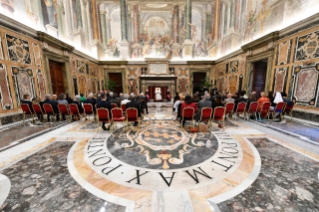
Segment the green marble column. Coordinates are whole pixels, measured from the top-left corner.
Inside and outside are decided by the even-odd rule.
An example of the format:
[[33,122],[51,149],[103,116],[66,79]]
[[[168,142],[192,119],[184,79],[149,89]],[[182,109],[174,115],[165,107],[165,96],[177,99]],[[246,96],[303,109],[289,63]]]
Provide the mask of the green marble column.
[[40,23],[41,26],[44,27],[43,16],[42,8],[41,1],[42,0],[38,0],[39,15]]
[[212,19],[211,21],[212,18],[210,13],[207,13],[206,16],[206,20],[205,33],[206,37],[211,31],[211,23]]
[[76,3],[76,8],[77,20],[77,24],[78,28],[83,28],[82,17],[81,5],[81,1],[79,0],[77,0]]
[[234,28],[235,22],[235,17],[236,13],[235,12],[236,4],[236,0],[231,0],[231,4],[230,17],[230,28]]
[[105,12],[101,12],[100,18],[101,22],[102,34],[102,40],[105,47],[107,46],[107,34],[106,21]]
[[186,16],[186,29],[187,33],[186,31],[186,37],[184,38],[188,39],[191,39],[191,25],[188,25],[192,23],[192,0],[185,0],[187,1],[186,4],[186,12],[185,10]]
[[120,6],[121,22],[121,28],[122,40],[128,40],[127,35],[127,22],[126,5],[126,0],[120,0]]

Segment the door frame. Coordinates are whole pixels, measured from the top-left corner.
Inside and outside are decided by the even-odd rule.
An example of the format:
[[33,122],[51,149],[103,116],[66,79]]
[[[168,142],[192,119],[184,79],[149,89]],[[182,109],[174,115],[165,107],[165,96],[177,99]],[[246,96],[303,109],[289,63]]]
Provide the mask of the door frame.
[[274,55],[274,51],[272,50],[270,50],[265,52],[254,56],[248,57],[247,56],[246,63],[246,68],[244,82],[244,90],[246,90],[248,95],[250,95],[251,94],[252,82],[253,79],[250,80],[250,76],[253,69],[254,68],[253,63],[257,62],[261,60],[267,60],[267,66],[265,84],[265,91],[267,92],[271,90],[270,85],[271,85],[272,73],[273,63]]
[[65,85],[64,83],[65,91],[66,92],[72,94],[73,94],[73,90],[72,83],[70,66],[69,57],[67,56],[58,55],[54,53],[44,50],[43,49],[44,63],[45,70],[47,83],[48,92],[49,94],[53,94],[52,91],[52,85],[50,71],[49,60],[56,62],[58,62],[64,64],[66,75],[67,81],[66,79],[67,84]]
[[[193,81],[194,73],[206,73],[206,78],[207,78],[211,79],[210,75],[211,71],[210,69],[200,69],[190,68],[189,73],[189,80],[188,82],[189,86],[188,87],[190,95],[193,95]],[[210,89],[209,87],[208,89]]]
[[[105,76],[105,80],[104,84],[109,78],[109,73],[121,73],[122,75],[122,87],[123,93],[128,93],[126,74],[126,69],[122,68],[123,69],[108,69],[104,68],[104,72],[107,73],[103,76]],[[138,88],[139,90],[139,86],[138,84]]]

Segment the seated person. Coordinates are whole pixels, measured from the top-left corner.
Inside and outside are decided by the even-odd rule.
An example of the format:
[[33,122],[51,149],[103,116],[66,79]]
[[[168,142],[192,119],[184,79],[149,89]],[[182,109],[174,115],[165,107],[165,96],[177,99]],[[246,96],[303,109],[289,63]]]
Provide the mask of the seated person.
[[198,111],[196,113],[195,118],[198,122],[200,120],[202,109],[206,107],[212,107],[212,103],[210,99],[211,98],[209,94],[207,92],[204,97],[204,100],[200,101],[198,104]]
[[130,103],[129,96],[128,94],[124,94],[123,98],[124,96],[124,100],[121,101],[121,105],[123,104],[126,105],[129,101]]
[[120,107],[120,103],[115,97],[114,99],[114,94],[115,93],[111,92],[109,93],[110,97],[109,101],[111,104],[112,106],[112,103],[117,105],[117,107]]
[[22,105],[23,104],[27,104],[29,107],[31,112],[33,113],[34,111],[32,106],[32,102],[30,100],[30,95],[28,94],[24,94],[23,96],[23,100],[21,100]]
[[[110,103],[108,102],[107,101],[107,97],[105,93],[101,93],[100,97],[101,99],[101,101],[97,103],[97,109],[102,108],[104,108],[109,110],[109,117],[111,120],[112,116],[111,111],[112,108]],[[107,122],[103,122],[102,129],[105,130],[109,130],[111,126],[112,122],[108,128],[105,127],[105,123]]]
[[73,102],[73,100],[67,92],[66,97],[67,102],[68,100],[68,104],[74,103]]
[[[68,106],[68,101],[66,99],[66,95],[63,93],[61,93],[58,98],[58,104],[64,104]],[[65,120],[66,120],[65,115],[62,115],[62,119]]]
[[91,93],[87,96],[89,97],[82,103],[89,104],[91,104],[93,108],[93,111],[96,115],[96,107],[95,107],[97,103],[96,99],[94,97],[93,93]]
[[256,94],[254,93],[252,93],[247,101],[246,108],[246,110],[249,110],[250,105],[252,102],[256,102],[257,100]]
[[239,94],[239,96],[235,101],[235,106],[234,111],[238,110],[237,109],[238,103],[243,102],[247,102],[247,99],[244,98],[244,96],[246,92],[245,91],[241,91]]
[[148,114],[148,107],[147,103],[148,101],[146,95],[145,97],[143,93],[141,93],[139,97],[140,102],[141,100],[142,106],[142,112],[144,112],[144,108],[146,110],[146,114]]
[[[197,105],[193,102],[191,96],[190,97],[189,95],[185,97],[185,101],[182,103],[181,108],[181,114],[183,113],[183,109],[187,107],[191,107],[194,108],[194,113],[196,113],[197,109]],[[182,124],[182,127],[184,127],[185,121],[185,119]]]
[[[38,97],[35,97],[34,99],[33,97],[32,104],[36,104],[40,105],[42,112],[44,112],[43,106],[43,102],[40,101],[42,100]],[[43,122],[43,118],[42,114],[37,114],[38,119],[42,122]]]
[[224,106],[225,105],[228,103],[235,103],[235,99],[232,98],[232,94],[230,93],[228,93],[227,95],[227,99],[226,97],[225,100],[223,102]]
[[213,112],[215,108],[218,107],[224,107],[224,103],[223,105],[221,95],[216,95],[214,102],[214,103],[212,104]]
[[[136,108],[138,112],[138,117],[141,117],[141,111],[140,102],[138,102],[138,98],[139,97],[136,96],[132,97],[132,99],[130,103],[129,101],[126,105],[126,109],[131,108]],[[138,124],[138,122],[134,122],[134,126],[137,126]]]
[[81,96],[80,95],[76,95],[75,97],[75,101],[74,99],[73,104],[75,104],[79,107],[78,108],[80,114],[84,112],[84,110],[81,103]]
[[176,103],[175,101],[173,108],[174,106],[174,113],[176,113],[179,118],[181,114],[180,112],[179,114],[180,110],[179,110],[181,105],[184,101],[184,97],[185,98],[183,94],[179,94],[179,99],[176,99]]
[[267,97],[267,93],[265,92],[261,92],[261,96],[258,100],[257,102],[259,103],[257,111],[260,111],[263,104],[263,103],[268,102],[270,102],[269,98]]
[[[50,94],[46,94],[45,97],[45,101],[44,99],[43,104],[50,104],[52,107],[54,113],[57,114],[57,120],[59,120],[59,110],[57,104],[56,102],[55,104],[55,102],[51,100],[51,96]],[[50,121],[50,116],[51,114],[46,115],[48,116],[48,121]]]

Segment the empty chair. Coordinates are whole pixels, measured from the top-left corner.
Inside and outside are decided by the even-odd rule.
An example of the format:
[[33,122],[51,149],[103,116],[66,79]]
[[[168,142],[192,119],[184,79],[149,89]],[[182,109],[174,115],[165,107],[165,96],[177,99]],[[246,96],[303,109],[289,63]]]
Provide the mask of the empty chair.
[[94,112],[92,104],[88,103],[84,103],[86,104],[83,104],[83,108],[85,113],[85,118],[88,114],[90,119],[90,115],[94,116]]
[[292,115],[293,110],[295,103],[293,102],[289,103],[291,102],[287,102],[285,106],[283,111],[283,115],[287,114],[286,113],[290,114],[291,118],[291,122],[293,118]]
[[126,104],[123,104],[122,103],[121,108],[124,114],[125,112],[126,114]]
[[55,119],[56,120],[57,120],[58,114],[55,113],[53,109],[51,104],[43,104],[43,109],[44,107],[45,112],[47,115],[47,121],[51,120],[50,119],[49,117],[52,115]]
[[261,107],[260,111],[258,111],[260,120],[263,116],[264,117],[267,116],[269,120],[269,112],[271,105],[271,103],[269,102],[264,102]]
[[[105,108],[98,108],[97,111],[97,132],[99,129],[99,123],[102,122],[106,123],[110,123],[110,131],[113,132],[113,125],[112,124],[113,120],[110,116],[109,110]],[[112,137],[113,135],[113,134],[112,132]]]
[[[67,116],[65,115],[70,115],[70,113],[67,105],[65,104],[58,104],[58,108],[60,113],[60,121],[63,119],[61,118]],[[70,120],[69,121],[70,123]]]
[[275,113],[279,113],[281,120],[282,118],[282,113],[285,106],[285,102],[278,102],[274,110],[272,111],[271,111],[273,119],[275,118]]
[[257,110],[259,103],[257,102],[251,102],[249,106],[249,108],[245,113],[248,121],[250,116],[250,115],[254,114],[257,121]]
[[138,116],[138,110],[135,108],[128,108],[126,111],[126,115],[127,117],[126,122],[127,120],[127,124],[128,126],[129,122],[138,122],[138,129],[140,129],[140,118]]
[[238,103],[236,111],[236,115],[239,117],[240,114],[244,114],[243,115],[245,114],[246,102],[242,102]]
[[224,120],[225,120],[225,116],[226,108],[224,107],[216,107],[214,110],[212,121],[218,121],[218,123],[219,125],[221,121],[223,125],[223,130],[225,130],[225,126],[224,128],[225,123]]
[[225,109],[226,107],[226,115],[231,115],[231,117],[232,117],[234,110],[235,104],[233,103],[227,103]]
[[193,123],[193,127],[195,127],[195,121],[194,117],[195,113],[195,109],[192,107],[187,107],[183,108],[183,110],[181,116],[182,120],[181,121],[181,128],[183,128],[185,121],[192,121]]
[[201,113],[200,120],[199,118],[198,125],[199,125],[201,121],[206,122],[208,122],[208,127],[210,127],[211,126],[212,128],[212,117],[213,109],[210,107],[204,107],[203,109],[202,107]]
[[23,122],[24,124],[26,115],[30,115],[32,119],[32,123],[34,121],[34,117],[35,113],[31,111],[31,109],[28,104],[23,104],[22,102],[21,106],[22,112],[23,110]]
[[72,103],[72,104],[69,105],[70,111],[71,116],[70,114],[70,119],[71,121],[74,116],[78,116],[81,117],[81,115],[84,116],[84,112],[80,113],[78,108],[77,104]]
[[112,108],[111,112],[114,125],[117,122],[126,122],[126,118],[123,114],[123,110],[120,108]]

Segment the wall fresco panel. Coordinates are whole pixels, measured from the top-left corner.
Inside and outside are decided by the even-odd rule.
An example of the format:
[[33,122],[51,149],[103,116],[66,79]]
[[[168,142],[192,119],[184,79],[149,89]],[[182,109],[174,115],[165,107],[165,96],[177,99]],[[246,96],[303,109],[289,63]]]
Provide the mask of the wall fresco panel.
[[13,109],[14,105],[13,104],[12,96],[11,96],[9,80],[8,75],[6,68],[6,65],[2,64],[0,64],[0,95],[2,110],[8,110]]

